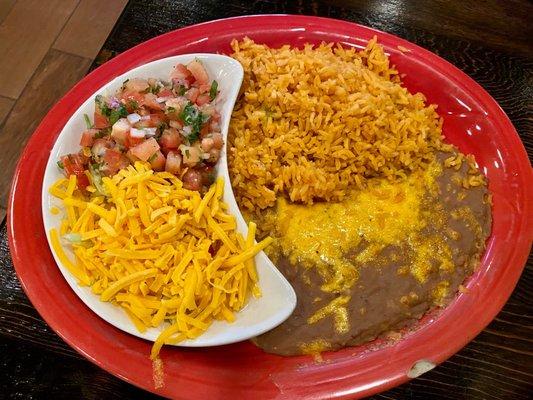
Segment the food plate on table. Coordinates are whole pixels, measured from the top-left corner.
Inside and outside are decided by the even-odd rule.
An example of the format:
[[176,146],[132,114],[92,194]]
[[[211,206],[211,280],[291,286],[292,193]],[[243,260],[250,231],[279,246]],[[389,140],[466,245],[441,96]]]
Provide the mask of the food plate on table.
[[[284,396],[291,397],[348,397],[369,395],[401,383],[438,364],[457,351],[483,329],[503,306],[519,278],[531,244],[531,205],[525,200],[531,197],[531,168],[524,149],[511,123],[495,101],[477,84],[456,68],[433,54],[397,37],[351,23],[322,18],[278,15],[241,17],[195,25],[157,37],[118,56],[90,74],[70,91],[50,112],[30,139],[17,168],[9,205],[9,238],[15,268],[26,292],[47,323],[72,346],[106,370],[143,388],[155,391],[149,355],[151,343],[121,332],[96,316],[72,292],[59,272],[48,248],[40,210],[33,206],[39,203],[41,187],[27,182],[42,182],[44,169],[50,150],[66,122],[95,91],[114,78],[142,64],[179,54],[194,53],[232,53],[232,39],[242,40],[246,37],[272,48],[288,45],[301,48],[304,44],[337,43],[363,51],[375,36],[402,78],[403,85],[412,93],[423,92],[429,104],[437,104],[437,114],[443,118],[443,134],[460,152],[473,155],[481,172],[488,180],[488,189],[492,197],[492,228],[479,264],[472,276],[463,283],[463,290],[444,308],[430,312],[398,337],[382,338],[357,346],[329,352],[324,348],[312,355],[283,356],[266,353],[248,342],[193,351],[167,347],[161,353],[164,385],[155,392],[171,397],[180,397],[184,386],[197,397],[242,395],[266,397]],[[240,186],[240,198],[246,198],[245,187]],[[505,243],[511,240],[516,244],[512,248]],[[306,195],[300,190],[294,197]]]

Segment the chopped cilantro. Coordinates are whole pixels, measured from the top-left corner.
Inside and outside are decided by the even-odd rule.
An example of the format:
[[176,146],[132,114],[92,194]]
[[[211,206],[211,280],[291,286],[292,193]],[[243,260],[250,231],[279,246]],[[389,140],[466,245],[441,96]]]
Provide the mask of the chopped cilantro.
[[117,109],[113,109],[110,113],[109,118],[110,125],[112,125],[116,123],[120,118],[126,118],[128,114],[127,110],[125,106],[121,104]]
[[84,114],[84,117],[87,129],[90,129],[92,126],[92,124],[90,120],[88,115],[86,114]]
[[177,95],[179,96],[183,96],[185,94],[187,89],[186,88],[184,85],[179,85],[178,89],[177,90]]
[[129,99],[127,103],[127,107],[132,110],[134,111],[139,109],[139,106],[137,101],[133,99]]
[[210,186],[216,181],[216,172],[214,171],[212,171],[208,173],[206,177],[207,184],[205,185]]
[[218,84],[216,80],[213,80],[213,81],[210,88],[209,95],[212,102],[216,97],[217,95]]
[[149,86],[144,92],[145,93],[151,93],[156,95],[160,92],[161,88],[157,82],[154,86],[150,85]]
[[64,169],[64,165],[62,161],[57,161],[57,164],[60,169]]
[[193,103],[189,102],[182,111],[179,116],[185,125],[193,127],[191,133],[187,138],[190,144],[194,142],[194,141],[198,140],[200,131],[203,125],[209,117],[201,113],[198,108],[193,105]]
[[95,101],[96,105],[104,116],[109,117],[112,111],[112,110],[106,103],[105,99],[102,95],[98,95],[95,97]]
[[191,102],[188,102],[188,103],[184,108],[180,114],[180,117],[183,122],[187,125],[191,125],[192,126],[194,122],[198,119],[198,115],[199,111]]
[[121,104],[116,108],[112,108],[106,103],[106,99],[101,95],[97,95],[95,99],[96,106],[99,108],[102,114],[109,119],[110,125],[112,125],[120,119],[127,116],[128,112],[125,106]]
[[166,128],[167,130],[169,126],[166,122],[162,122],[158,124],[155,137],[156,140],[159,140],[163,133]]
[[160,122],[157,127],[159,131],[160,130],[162,131],[168,128],[170,126],[165,122]]
[[96,96],[95,97],[95,104],[100,108],[103,106],[101,105],[105,103],[105,100],[103,96],[102,95],[98,95]]
[[193,132],[187,138],[190,144],[191,144],[193,143],[199,139],[199,133]]
[[173,107],[167,107],[165,111],[165,113],[169,114],[170,113],[175,113],[176,111],[177,110]]
[[111,131],[110,128],[104,128],[106,129],[102,129],[95,133],[93,137],[96,139],[102,138],[108,135],[110,132]]

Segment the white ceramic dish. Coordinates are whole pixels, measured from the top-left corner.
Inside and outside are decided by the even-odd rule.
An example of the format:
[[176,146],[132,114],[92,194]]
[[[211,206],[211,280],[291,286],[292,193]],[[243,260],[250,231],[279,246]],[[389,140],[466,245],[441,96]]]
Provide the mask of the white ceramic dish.
[[[88,307],[107,322],[124,331],[141,338],[154,341],[166,325],[149,329],[142,333],[138,331],[122,309],[108,302],[103,302],[87,287],[79,286],[76,280],[62,264],[50,244],[49,230],[59,226],[63,214],[52,215],[49,209],[53,206],[59,207],[59,201],[48,194],[48,188],[63,175],[57,166],[57,161],[61,155],[77,152],[80,148],[79,143],[82,131],[86,129],[83,114],[94,115],[94,97],[98,94],[113,94],[126,79],[135,77],[168,79],[172,68],[178,63],[186,64],[196,58],[200,59],[205,66],[211,79],[218,80],[220,93],[217,107],[221,115],[222,133],[226,142],[230,118],[243,78],[243,69],[238,62],[229,57],[215,54],[187,54],[161,59],[138,67],[116,78],[91,95],[71,117],[61,132],[51,152],[44,175],[42,195],[42,214],[49,245],[58,266],[71,288]],[[197,339],[180,342],[178,346],[197,347],[221,345],[249,339],[267,331],[282,323],[294,310],[296,303],[296,295],[291,286],[263,252],[255,256],[262,296],[258,299],[252,298],[243,310],[236,314],[236,320],[231,324],[221,321],[215,321],[205,333]],[[246,237],[247,226],[237,206],[230,182],[226,157],[226,145],[225,143],[217,168],[217,174],[222,175],[225,181],[224,200],[229,205],[229,211],[236,216],[238,230]],[[64,249],[71,258],[73,253],[64,242]]]

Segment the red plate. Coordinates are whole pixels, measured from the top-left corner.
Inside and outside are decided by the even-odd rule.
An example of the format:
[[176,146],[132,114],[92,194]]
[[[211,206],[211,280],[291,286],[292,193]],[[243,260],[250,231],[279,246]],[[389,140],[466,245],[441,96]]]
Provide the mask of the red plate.
[[[493,231],[480,267],[468,283],[469,293],[460,295],[443,311],[424,318],[415,329],[396,344],[374,344],[324,354],[325,363],[317,364],[308,356],[285,358],[264,353],[249,342],[202,350],[167,348],[162,352],[166,386],[156,393],[171,397],[221,398],[266,397],[310,398],[367,396],[406,381],[408,371],[415,362],[422,359],[440,363],[457,351],[478,334],[495,316],[507,300],[519,278],[530,249],[533,232],[532,220],[533,173],[524,148],[512,124],[496,102],[477,84],[461,71],[432,53],[397,37],[352,23],[315,17],[275,15],[241,17],[204,23],[171,32],[148,41],[118,56],[91,73],[72,89],[47,115],[29,141],[18,164],[10,196],[8,225],[10,248],[17,274],[29,298],[45,320],[64,340],[93,362],[117,376],[145,389],[154,391],[149,353],[151,344],[114,328],[89,310],[71,290],[61,275],[49,251],[42,224],[40,201],[41,185],[46,161],[55,139],[70,116],[95,90],[116,76],[149,61],[178,54],[200,52],[228,52],[231,39],[246,36],[273,46],[288,44],[297,46],[309,42],[331,41],[350,46],[363,46],[375,35],[390,54],[392,61],[405,76],[404,82],[409,90],[423,92],[444,118],[444,131],[448,139],[464,152],[472,153],[489,179],[489,187],[493,195]],[[403,54],[396,47],[400,45],[411,51]]]

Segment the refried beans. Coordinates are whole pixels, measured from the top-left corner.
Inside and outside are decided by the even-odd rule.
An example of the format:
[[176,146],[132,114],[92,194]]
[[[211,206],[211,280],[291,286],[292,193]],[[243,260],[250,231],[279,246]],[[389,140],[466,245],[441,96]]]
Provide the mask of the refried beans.
[[289,319],[276,328],[254,339],[256,345],[268,352],[283,355],[321,352],[364,343],[386,333],[403,327],[420,317],[432,307],[445,305],[452,299],[461,284],[476,268],[491,228],[490,196],[485,183],[472,159],[454,151],[437,153],[434,161],[427,170],[411,174],[404,182],[389,182],[384,178],[371,181],[367,189],[352,192],[340,203],[317,203],[312,206],[293,204],[278,198],[277,206],[265,212],[260,222],[265,234],[273,235],[277,240],[267,253],[296,290],[298,300],[296,309]]

